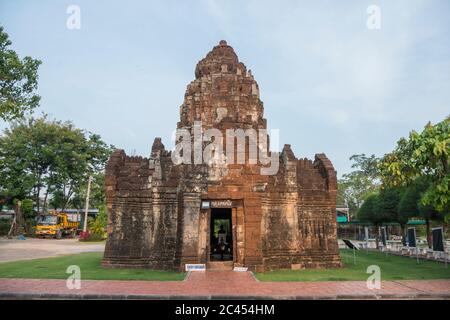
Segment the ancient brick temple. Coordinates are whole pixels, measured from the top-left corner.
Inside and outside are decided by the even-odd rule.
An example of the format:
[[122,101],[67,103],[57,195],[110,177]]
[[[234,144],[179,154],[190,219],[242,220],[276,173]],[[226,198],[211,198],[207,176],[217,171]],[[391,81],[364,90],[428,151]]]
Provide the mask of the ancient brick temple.
[[[214,268],[215,263],[227,268],[242,266],[259,271],[281,268],[297,269],[302,268],[337,267],[341,265],[338,249],[336,215],[335,211],[337,180],[336,173],[330,160],[323,154],[316,154],[314,160],[297,159],[289,145],[285,145],[280,153],[272,153],[279,162],[278,170],[273,174],[261,174],[262,163],[249,161],[249,140],[245,140],[244,162],[218,165],[209,163],[173,163],[173,151],[166,150],[160,138],[155,138],[149,158],[127,156],[123,150],[116,150],[107,163],[105,183],[108,215],[108,237],[103,262],[103,266],[184,270],[185,264],[205,264],[207,268]],[[195,79],[187,86],[184,101],[180,108],[180,120],[176,128],[191,131],[215,128],[226,135],[226,129],[266,129],[266,120],[263,116],[263,104],[259,97],[259,88],[250,71],[240,62],[232,47],[223,40],[196,65]],[[237,148],[231,152],[238,157],[241,152]],[[205,145],[204,139],[199,145]]]

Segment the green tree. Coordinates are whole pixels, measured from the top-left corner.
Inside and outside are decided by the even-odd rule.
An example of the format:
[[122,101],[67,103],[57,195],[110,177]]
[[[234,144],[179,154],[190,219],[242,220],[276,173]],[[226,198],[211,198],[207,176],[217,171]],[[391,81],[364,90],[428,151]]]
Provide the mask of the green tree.
[[0,186],[3,195],[9,204],[15,199],[21,199],[32,197],[35,201],[38,211],[40,204],[39,198],[45,185],[45,177],[49,170],[53,155],[56,136],[55,126],[47,124],[45,119],[31,119],[13,123],[10,128],[5,130],[0,138]]
[[358,211],[358,218],[362,221],[370,222],[374,224],[376,228],[376,247],[379,248],[379,238],[378,234],[379,226],[384,220],[378,214],[378,206],[379,198],[378,194],[370,194],[362,204]]
[[353,161],[352,167],[354,170],[350,173],[342,175],[344,176],[338,182],[338,189],[337,200],[338,204],[348,206],[351,214],[353,215],[358,212],[359,209],[366,198],[371,194],[375,192],[379,189],[380,183],[378,169],[378,163],[379,159],[372,155],[368,157],[364,154],[350,156],[350,160]]
[[60,208],[64,209],[78,190],[83,189],[87,184],[89,175],[96,176],[103,171],[106,162],[113,148],[102,141],[99,135],[94,134],[74,128],[72,124],[67,124],[62,129],[62,138],[60,142],[60,148],[56,156],[55,166],[54,170],[55,173],[48,185],[51,186],[52,195],[58,195],[62,200],[62,204]]
[[377,194],[370,194],[364,202],[359,210],[358,215],[359,219],[373,223],[376,229],[376,247],[379,248],[379,238],[380,228],[383,223],[395,221],[397,217],[398,205],[401,194],[400,190],[397,188],[386,188],[388,189],[383,189]]
[[419,205],[420,199],[422,195],[422,191],[419,190],[417,183],[414,183],[406,187],[400,199],[398,208],[397,221],[401,225],[402,235],[403,239],[405,239],[406,233],[406,225],[411,218],[421,216],[421,212],[419,210]]
[[22,211],[24,215],[25,218],[28,219],[33,218],[33,200],[31,199],[25,199],[21,201],[22,207]]
[[54,210],[62,208],[65,206],[66,202],[65,196],[62,190],[56,190],[52,192],[51,198],[49,201],[49,208],[56,209]]
[[450,147],[450,118],[448,118],[434,125],[428,123],[420,134],[415,131],[410,132],[408,139],[402,138],[398,141],[396,149],[384,156],[379,166],[382,177],[383,183],[387,185],[396,186],[408,185],[420,177],[425,177],[429,184],[427,188],[422,195],[420,200],[423,205],[431,207],[442,213],[449,214],[450,196],[450,172],[449,167]]
[[402,189],[394,187],[384,188],[380,191],[379,195],[379,199],[378,206],[379,213],[383,218],[384,222],[392,222],[397,220],[399,203],[402,195]]
[[0,118],[6,121],[20,118],[27,112],[32,110],[39,105],[40,98],[36,93],[38,77],[37,71],[41,61],[33,59],[27,56],[21,60],[15,51],[9,48],[12,43],[9,39],[8,34],[4,32],[4,28],[0,26]]
[[30,198],[34,199],[38,211],[41,211],[41,197],[44,211],[49,200],[54,198],[53,205],[57,204],[64,208],[79,187],[87,181],[87,177],[102,171],[112,149],[101,140],[99,136],[74,127],[70,122],[51,121],[44,117],[36,119],[23,119],[12,124],[10,128],[5,130],[0,139],[0,191],[9,199],[19,199]]
[[430,221],[435,220],[443,220],[443,214],[439,212],[432,207],[428,205],[424,205],[421,200],[425,192],[428,190],[430,183],[426,177],[419,177],[414,181],[407,186],[400,200],[399,205],[399,216],[404,220],[408,218],[417,217],[423,218],[426,222],[426,233],[428,246],[431,248],[432,244],[431,239],[431,232]]

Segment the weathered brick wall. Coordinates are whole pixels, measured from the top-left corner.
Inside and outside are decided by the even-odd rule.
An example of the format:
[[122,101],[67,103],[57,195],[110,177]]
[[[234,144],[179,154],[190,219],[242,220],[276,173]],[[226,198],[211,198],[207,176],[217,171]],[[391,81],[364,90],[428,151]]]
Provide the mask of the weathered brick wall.
[[324,154],[317,155],[314,164],[311,160],[303,159],[297,160],[289,145],[285,145],[280,158],[280,172],[270,180],[269,188],[270,192],[262,207],[263,217],[262,231],[264,235],[263,239],[264,269],[328,267],[339,267],[340,263],[336,234],[335,200],[336,196],[336,173],[331,163]]
[[304,159],[298,160],[298,191],[299,195],[298,210],[298,215],[300,236],[304,245],[304,250],[306,267],[333,267],[340,266],[340,262],[337,239],[336,202],[337,182],[336,173],[329,159],[323,154],[316,154],[314,162]]
[[[178,224],[177,209],[178,204],[176,192],[160,182],[168,172],[167,159],[169,155],[162,149],[156,152],[151,160],[140,157],[127,157],[123,150],[116,150],[111,157],[107,165],[105,175],[106,198],[108,215],[108,235],[103,262],[104,266],[148,267],[162,269],[176,269],[177,231]],[[157,138],[154,145],[158,142]]]

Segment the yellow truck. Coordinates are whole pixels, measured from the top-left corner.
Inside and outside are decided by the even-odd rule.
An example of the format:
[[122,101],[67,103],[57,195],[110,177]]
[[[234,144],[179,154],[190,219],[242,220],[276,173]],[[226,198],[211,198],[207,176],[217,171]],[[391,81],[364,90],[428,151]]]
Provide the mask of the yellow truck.
[[79,221],[70,221],[68,214],[61,212],[52,212],[51,214],[43,215],[38,216],[37,223],[35,231],[36,236],[41,237],[51,236],[57,239],[61,239],[65,235],[70,235],[74,237],[76,233],[79,226]]

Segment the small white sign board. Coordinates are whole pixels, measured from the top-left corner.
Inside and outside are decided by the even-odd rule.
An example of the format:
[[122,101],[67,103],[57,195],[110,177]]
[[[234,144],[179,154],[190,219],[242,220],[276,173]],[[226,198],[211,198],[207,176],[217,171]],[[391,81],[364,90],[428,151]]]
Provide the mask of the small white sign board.
[[206,271],[206,265],[204,264],[186,264],[185,267],[185,271]]
[[245,272],[248,271],[248,268],[246,267],[234,267],[233,271],[241,272]]

